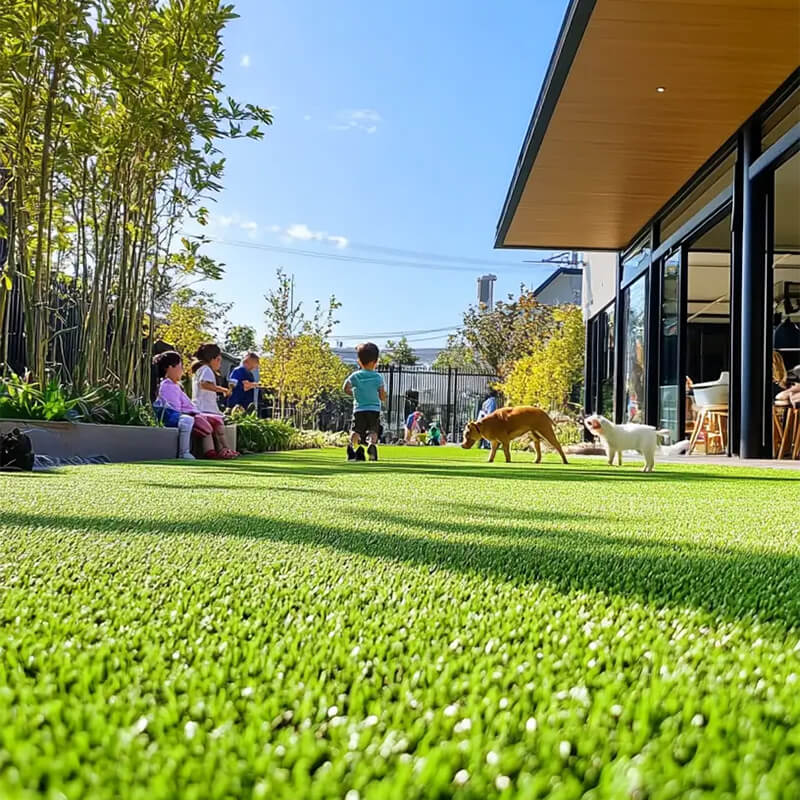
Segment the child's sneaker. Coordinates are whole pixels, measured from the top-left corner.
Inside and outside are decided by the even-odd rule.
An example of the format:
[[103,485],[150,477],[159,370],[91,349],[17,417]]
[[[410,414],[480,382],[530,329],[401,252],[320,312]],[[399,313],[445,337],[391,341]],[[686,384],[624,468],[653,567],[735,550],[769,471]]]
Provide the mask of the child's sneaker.
[[185,460],[196,460],[195,456],[190,453],[192,452],[187,451],[185,452],[180,454],[179,458]]
[[378,452],[376,444],[370,444],[367,449],[367,453],[370,461],[378,461]]

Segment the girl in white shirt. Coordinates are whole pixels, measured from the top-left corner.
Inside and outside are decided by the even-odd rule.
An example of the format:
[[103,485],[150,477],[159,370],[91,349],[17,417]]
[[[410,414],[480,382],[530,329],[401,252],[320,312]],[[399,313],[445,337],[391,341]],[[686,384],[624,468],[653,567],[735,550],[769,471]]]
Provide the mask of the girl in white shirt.
[[205,453],[206,457],[227,459],[234,458],[239,454],[228,446],[225,434],[224,421],[217,404],[217,394],[222,394],[227,397],[230,393],[230,389],[217,385],[215,374],[221,366],[221,350],[215,343],[201,344],[194,356],[194,360],[191,367],[193,402],[200,412],[208,417],[214,428],[214,437],[218,450]]

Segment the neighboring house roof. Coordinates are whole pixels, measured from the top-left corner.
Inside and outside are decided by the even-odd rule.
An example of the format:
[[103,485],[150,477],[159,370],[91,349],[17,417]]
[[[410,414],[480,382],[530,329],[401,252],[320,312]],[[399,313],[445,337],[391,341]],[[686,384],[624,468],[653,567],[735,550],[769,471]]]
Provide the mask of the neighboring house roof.
[[562,275],[573,276],[577,276],[582,274],[582,269],[574,267],[560,267],[554,271],[538,286],[533,290],[534,298],[542,292]]

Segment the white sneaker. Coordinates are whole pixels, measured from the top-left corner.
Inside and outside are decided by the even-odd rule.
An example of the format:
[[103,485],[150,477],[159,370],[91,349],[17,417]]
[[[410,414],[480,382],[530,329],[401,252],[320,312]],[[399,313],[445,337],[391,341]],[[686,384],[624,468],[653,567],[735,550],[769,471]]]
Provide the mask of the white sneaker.
[[179,457],[180,459],[187,460],[196,460],[196,459],[191,453],[187,451],[188,452],[181,453]]

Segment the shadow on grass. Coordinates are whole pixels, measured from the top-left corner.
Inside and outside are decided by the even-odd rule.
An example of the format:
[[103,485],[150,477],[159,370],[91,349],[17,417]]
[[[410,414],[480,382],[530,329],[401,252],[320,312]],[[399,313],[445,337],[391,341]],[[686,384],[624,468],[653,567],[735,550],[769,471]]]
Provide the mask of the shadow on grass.
[[376,463],[353,464],[305,454],[301,457],[291,453],[271,453],[259,456],[250,456],[223,464],[216,462],[186,464],[186,462],[155,462],[160,466],[174,467],[193,471],[195,478],[199,471],[230,475],[243,474],[270,477],[278,475],[285,477],[336,477],[342,475],[359,475],[369,472],[389,473],[455,479],[519,480],[541,482],[556,482],[621,481],[637,483],[669,482],[673,483],[745,480],[749,482],[800,483],[800,476],[787,471],[774,474],[737,474],[734,468],[724,473],[694,468],[689,470],[659,469],[650,474],[641,473],[639,466],[617,468],[576,464],[565,465],[514,461],[510,464],[467,462],[460,459],[429,461],[380,461]]
[[[207,535],[252,538],[287,544],[320,547],[339,553],[376,558],[425,568],[432,574],[442,569],[517,583],[523,590],[541,581],[561,592],[596,590],[657,606],[694,607],[725,619],[751,618],[795,629],[800,623],[800,556],[713,546],[635,536],[607,534],[595,530],[602,520],[588,515],[537,513],[519,518],[517,525],[433,520],[398,513],[374,514],[358,519],[352,506],[334,521],[319,524],[274,517],[228,513],[188,521],[13,511],[3,513],[2,526],[93,531],[121,535],[190,536]],[[546,524],[549,518],[575,523],[571,530],[560,530]],[[407,532],[364,529],[373,522],[389,524]]]

